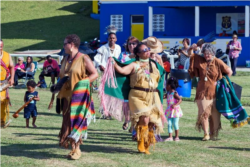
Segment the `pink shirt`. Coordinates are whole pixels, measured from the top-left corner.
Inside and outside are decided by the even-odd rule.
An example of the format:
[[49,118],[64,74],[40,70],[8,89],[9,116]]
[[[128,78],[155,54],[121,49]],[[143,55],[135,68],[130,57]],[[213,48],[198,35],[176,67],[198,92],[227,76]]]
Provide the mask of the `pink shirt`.
[[239,41],[233,42],[234,41],[230,41],[227,46],[227,48],[228,46],[230,50],[229,51],[229,57],[231,58],[235,58],[239,57],[239,53],[240,51],[235,49],[231,49],[230,47],[231,46],[229,45],[234,46],[238,48],[242,48],[242,47]]
[[15,72],[17,69],[18,68],[25,69],[25,65],[23,63],[22,65],[16,64],[14,68]]
[[50,63],[46,60],[43,65],[43,67],[52,66],[53,69],[56,69],[57,72],[60,72],[60,69],[56,60],[52,59],[52,62]]

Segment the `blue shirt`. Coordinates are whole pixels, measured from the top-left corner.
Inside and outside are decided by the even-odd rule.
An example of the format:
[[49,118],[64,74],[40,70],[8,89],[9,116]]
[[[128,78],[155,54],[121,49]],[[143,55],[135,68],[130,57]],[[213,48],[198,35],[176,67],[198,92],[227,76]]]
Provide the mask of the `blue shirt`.
[[[25,102],[28,102],[29,100],[30,99],[34,97],[34,96],[38,96],[38,92],[37,91],[31,92],[33,93],[26,91],[25,96]],[[24,111],[27,111],[36,110],[36,100],[32,100],[28,105],[28,106],[24,108]]]

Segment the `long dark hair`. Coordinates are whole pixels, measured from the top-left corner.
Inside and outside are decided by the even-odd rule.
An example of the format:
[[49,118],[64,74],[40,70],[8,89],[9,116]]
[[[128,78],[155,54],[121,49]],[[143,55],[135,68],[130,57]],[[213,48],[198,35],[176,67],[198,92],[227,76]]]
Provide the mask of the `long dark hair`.
[[170,85],[171,89],[174,89],[175,90],[179,87],[181,87],[178,82],[178,80],[174,77],[171,76],[167,81],[167,85]]
[[[31,65],[33,62],[33,58],[30,56],[29,55],[26,59],[25,71],[29,66],[31,69]],[[32,59],[31,60],[30,63],[28,63],[28,58]]]
[[[133,50],[135,55],[137,56],[135,58],[138,62],[139,60],[139,55],[138,54],[140,53],[140,49],[142,45],[146,46],[147,48],[147,45],[141,42],[139,43],[138,44],[134,49],[135,50]],[[149,67],[150,73],[153,73],[153,70],[151,62],[152,62],[152,59],[149,59]]]

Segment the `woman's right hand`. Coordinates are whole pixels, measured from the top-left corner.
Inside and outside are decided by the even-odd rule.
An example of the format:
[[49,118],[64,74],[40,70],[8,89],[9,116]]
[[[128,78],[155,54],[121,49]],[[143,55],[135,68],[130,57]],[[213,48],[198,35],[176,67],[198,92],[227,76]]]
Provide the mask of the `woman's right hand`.
[[103,71],[106,69],[104,67],[100,65],[99,68],[102,72]]

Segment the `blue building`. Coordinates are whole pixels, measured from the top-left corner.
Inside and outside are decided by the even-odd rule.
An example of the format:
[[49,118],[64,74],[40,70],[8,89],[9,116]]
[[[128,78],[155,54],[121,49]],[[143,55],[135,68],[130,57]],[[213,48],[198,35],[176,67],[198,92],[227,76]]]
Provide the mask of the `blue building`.
[[[178,44],[180,47],[183,38],[189,38],[193,44],[199,39],[203,37],[210,32],[214,31],[217,35],[215,43],[213,42],[217,49],[220,48],[224,51],[226,50],[226,44],[233,38],[231,38],[233,31],[237,32],[243,49],[240,54],[240,58],[238,60],[238,66],[246,66],[246,60],[250,60],[250,48],[249,25],[249,9],[250,1],[237,0],[179,0],[171,1],[173,0],[155,1],[125,1],[101,0],[100,10],[101,8],[100,17],[100,37],[101,41],[107,41],[107,35],[105,35],[105,27],[111,24],[116,25],[118,29],[117,36],[118,40],[118,44],[122,45],[128,37],[132,35],[141,40],[150,36],[155,36],[163,42],[166,49]],[[223,31],[224,29],[228,35],[221,37],[219,36]]]

